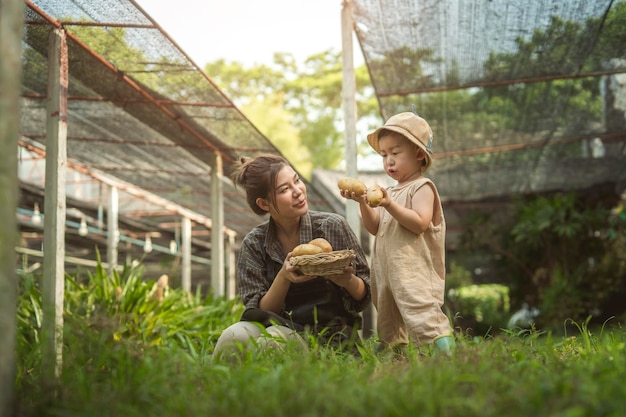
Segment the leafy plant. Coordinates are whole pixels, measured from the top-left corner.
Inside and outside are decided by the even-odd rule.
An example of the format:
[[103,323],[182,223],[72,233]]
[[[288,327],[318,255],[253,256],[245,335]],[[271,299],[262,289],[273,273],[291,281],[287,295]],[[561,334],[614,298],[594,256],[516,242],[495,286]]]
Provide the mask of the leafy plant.
[[506,325],[510,311],[509,287],[499,284],[478,284],[459,287],[449,291],[449,297],[459,315],[464,318],[473,320],[475,333],[486,334],[491,328],[498,329]]
[[[419,350],[408,349],[402,357],[375,354],[373,339],[365,340],[358,356],[337,352],[314,344],[307,350],[287,345],[281,350],[252,349],[246,352],[238,363],[213,362],[210,358],[211,343],[207,343],[207,351],[195,356],[177,342],[150,345],[139,339],[114,339],[109,332],[69,319],[66,324],[63,373],[54,392],[41,389],[36,367],[19,373],[24,376],[18,383],[17,417],[80,416],[105,417],[123,415],[128,417],[197,415],[302,416],[352,415],[405,417],[419,408],[421,416],[501,416],[622,415],[626,388],[622,382],[622,371],[626,364],[626,334],[622,328],[603,328],[603,332],[595,333],[588,322],[580,323],[581,334],[559,338],[534,329],[488,337],[458,338],[456,354],[451,358],[432,356]],[[231,323],[231,317],[224,317],[219,327],[223,328]],[[24,356],[20,355],[18,367],[22,369]],[[215,304],[228,304],[226,300],[216,300]]]
[[468,231],[464,238],[464,249],[478,253],[485,253],[484,258],[496,272],[501,281],[511,288],[512,305],[520,305],[525,302],[532,308],[538,308],[541,313],[537,320],[541,325],[555,329],[567,318],[579,321],[591,314],[596,321],[623,311],[623,304],[618,303],[619,295],[626,291],[624,280],[626,269],[624,246],[624,234],[626,221],[621,217],[623,212],[620,204],[610,210],[603,201],[589,201],[587,195],[574,193],[556,193],[551,195],[518,197],[511,202],[511,209],[507,216],[496,217],[490,213],[480,213],[468,217]]

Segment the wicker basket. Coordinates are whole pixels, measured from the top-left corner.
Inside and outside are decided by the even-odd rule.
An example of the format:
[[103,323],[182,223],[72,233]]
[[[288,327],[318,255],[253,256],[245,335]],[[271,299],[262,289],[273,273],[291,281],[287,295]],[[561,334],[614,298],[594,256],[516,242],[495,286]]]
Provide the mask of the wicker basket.
[[290,263],[294,266],[298,266],[302,273],[309,275],[319,275],[317,276],[331,275],[343,273],[344,269],[355,257],[355,252],[352,250],[342,250],[310,255],[294,256],[290,258]]

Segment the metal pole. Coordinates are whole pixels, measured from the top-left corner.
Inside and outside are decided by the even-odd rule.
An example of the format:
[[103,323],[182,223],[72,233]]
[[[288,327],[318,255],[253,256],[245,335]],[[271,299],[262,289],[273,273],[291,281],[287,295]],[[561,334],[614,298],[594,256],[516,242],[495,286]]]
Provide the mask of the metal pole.
[[43,318],[42,323],[42,370],[45,382],[51,382],[60,377],[62,364],[63,306],[65,272],[64,268],[65,246],[65,227],[66,205],[65,185],[67,161],[66,143],[67,137],[67,112],[68,66],[67,46],[65,31],[61,29],[55,29],[50,32],[48,55],[48,93],[46,133],[46,157],[44,211],[44,273],[42,291]]
[[219,297],[225,295],[224,250],[224,217],[223,186],[222,182],[223,172],[223,163],[221,155],[216,153],[211,168],[211,211],[212,217],[211,240],[211,284],[214,297]]
[[191,242],[192,228],[191,221],[188,217],[183,217],[182,220],[182,269],[181,284],[184,291],[191,292]]
[[[357,169],[356,125],[357,116],[356,111],[356,82],[353,59],[353,54],[352,33],[353,29],[352,8],[350,0],[344,0],[342,11],[342,73],[343,77],[342,88],[342,100],[344,116],[345,130],[345,150],[346,172],[347,176],[356,178],[358,176]],[[350,226],[357,236],[360,236],[360,227],[361,223],[357,204],[346,204],[346,218]]]
[[109,186],[109,197],[107,213],[107,261],[109,265],[109,274],[112,275],[117,267],[118,263],[119,226],[118,224],[119,204],[118,190],[116,186]]

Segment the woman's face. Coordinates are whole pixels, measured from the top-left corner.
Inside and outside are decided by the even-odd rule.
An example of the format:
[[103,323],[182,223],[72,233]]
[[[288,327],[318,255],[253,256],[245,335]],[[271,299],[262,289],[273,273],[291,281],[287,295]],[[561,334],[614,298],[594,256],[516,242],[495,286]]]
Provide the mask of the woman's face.
[[269,204],[269,211],[272,216],[297,217],[301,216],[307,213],[308,209],[308,205],[306,191],[306,186],[297,173],[289,166],[285,166],[279,172],[276,178],[276,182],[274,190],[275,196],[275,205]]

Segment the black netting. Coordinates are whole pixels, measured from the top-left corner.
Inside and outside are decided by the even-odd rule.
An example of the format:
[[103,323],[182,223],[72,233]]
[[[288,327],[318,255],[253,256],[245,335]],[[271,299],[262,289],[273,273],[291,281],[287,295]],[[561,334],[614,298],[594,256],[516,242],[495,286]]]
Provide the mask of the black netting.
[[[45,127],[49,33],[57,26],[67,30],[69,68],[67,153],[72,162],[89,170],[107,174],[210,218],[211,166],[216,152],[222,154],[225,176],[229,176],[233,164],[241,155],[252,156],[261,153],[280,153],[233,104],[212,81],[133,1],[123,0],[104,1],[84,0],[37,0],[25,8],[21,127],[23,137],[45,148]],[[226,180],[223,184],[225,225],[242,236],[261,220],[247,207],[243,195]],[[330,206],[321,193],[309,184],[311,208],[319,210],[331,210]],[[159,223],[153,215],[144,219],[146,223]],[[157,219],[165,223],[171,223],[176,220]]]
[[529,192],[585,189],[599,184],[612,183],[620,193],[626,185],[626,4],[624,0],[556,0],[461,2],[449,0],[402,1],[354,0],[355,29],[380,105],[383,119],[412,108],[429,121],[434,131],[435,162],[430,174],[440,185],[443,197],[447,199],[470,200]]

